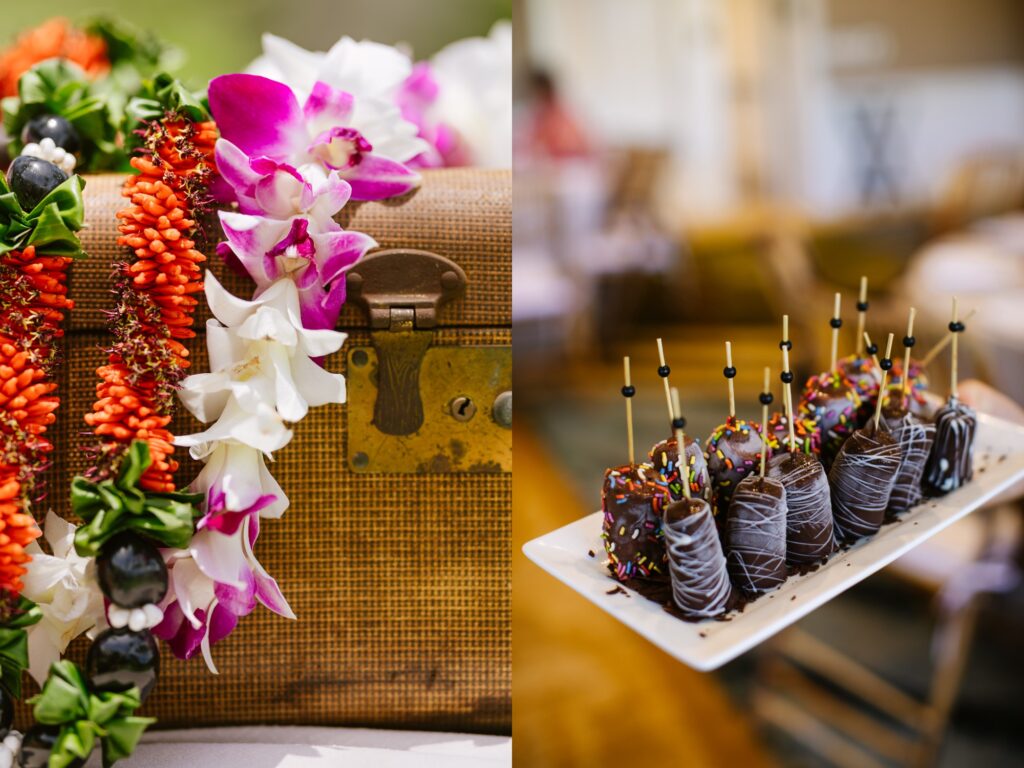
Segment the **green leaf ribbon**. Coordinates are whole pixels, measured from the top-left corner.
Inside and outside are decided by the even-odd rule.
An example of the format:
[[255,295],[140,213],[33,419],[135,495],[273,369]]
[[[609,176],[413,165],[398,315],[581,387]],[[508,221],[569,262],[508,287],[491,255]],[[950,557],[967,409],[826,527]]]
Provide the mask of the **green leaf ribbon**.
[[25,628],[38,622],[42,617],[41,609],[22,595],[13,610],[11,616],[0,629],[0,682],[16,700],[21,698],[22,672],[29,666],[27,636]]
[[45,250],[46,254],[77,258],[85,255],[76,233],[84,224],[84,207],[82,193],[85,182],[79,175],[73,175],[47,194],[32,210],[25,212],[4,176],[0,173],[0,254],[33,246]]
[[123,692],[91,692],[80,669],[70,660],[54,662],[41,692],[30,700],[36,721],[42,724],[60,726],[60,731],[50,754],[48,768],[65,768],[79,760],[86,760],[91,753],[97,738],[101,741],[104,766],[109,766],[118,760],[131,755],[146,727],[155,722],[154,718],[134,716],[134,712],[141,704],[141,695],[137,686]]
[[40,62],[24,73],[19,80],[19,96],[3,98],[2,106],[4,127],[11,138],[10,155],[20,154],[22,128],[30,119],[43,114],[56,114],[62,116],[74,126],[82,142],[80,170],[127,169],[127,156],[117,143],[117,122],[108,108],[108,100],[93,90],[93,85],[80,67],[65,59],[53,58]]
[[138,481],[151,463],[149,448],[145,441],[135,440],[122,460],[118,478],[95,483],[83,477],[76,477],[71,484],[71,503],[73,512],[85,522],[75,532],[75,548],[79,555],[87,557],[95,556],[107,540],[124,530],[134,530],[166,547],[187,548],[194,532],[194,520],[200,513],[198,506],[203,498],[202,494],[178,493],[148,493],[138,487]]

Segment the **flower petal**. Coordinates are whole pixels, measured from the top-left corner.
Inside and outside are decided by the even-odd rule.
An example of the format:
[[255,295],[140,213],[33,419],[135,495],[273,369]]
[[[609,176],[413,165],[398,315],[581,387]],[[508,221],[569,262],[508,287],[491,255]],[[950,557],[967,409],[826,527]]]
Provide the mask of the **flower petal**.
[[407,193],[420,185],[421,177],[403,164],[374,153],[363,155],[361,162],[353,167],[340,172],[341,176],[351,184],[353,200],[380,200]]
[[302,150],[308,139],[302,113],[294,95],[287,85],[257,75],[231,74],[217,77],[210,82],[208,95],[211,111],[222,135],[249,156],[261,155],[285,159]]

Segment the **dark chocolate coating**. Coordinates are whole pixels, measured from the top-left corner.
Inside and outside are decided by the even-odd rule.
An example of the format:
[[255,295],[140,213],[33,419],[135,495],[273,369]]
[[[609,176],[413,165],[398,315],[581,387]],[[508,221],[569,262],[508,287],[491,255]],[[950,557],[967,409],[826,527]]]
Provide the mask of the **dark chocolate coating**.
[[603,519],[602,534],[609,559],[609,569],[615,577],[623,581],[633,578],[665,578],[667,570],[665,549],[661,529],[661,511],[670,498],[667,491],[647,478],[651,473],[650,466],[626,467],[607,469],[602,495]]
[[767,476],[782,483],[786,490],[787,515],[786,522],[786,562],[796,565],[814,564],[820,562],[832,552],[834,547],[833,518],[829,484],[824,468],[816,457],[801,453],[786,453],[773,456],[768,465]]
[[855,432],[844,444],[829,473],[836,539],[840,541],[852,542],[877,532],[881,525],[895,479],[900,466],[900,446],[883,427],[876,432],[872,421],[867,426]]
[[804,393],[798,408],[798,412],[812,419],[816,422],[820,438],[820,455],[822,463],[827,472],[831,466],[843,444],[856,428],[858,411],[861,403],[860,398],[855,389],[842,377],[837,377],[830,373],[823,373],[808,380]]
[[786,490],[778,480],[753,475],[744,479],[735,489],[726,524],[726,559],[729,574],[735,587],[748,594],[757,594],[776,588],[786,580]]
[[721,527],[728,511],[733,493],[740,482],[758,467],[764,444],[755,424],[742,420],[729,418],[724,425],[719,426],[708,439],[706,453],[709,474],[712,481],[712,499],[713,511]]
[[[820,450],[819,436],[816,423],[811,419],[799,416],[794,424],[794,436],[796,443],[796,450],[804,453],[817,455]],[[769,420],[767,438],[770,450],[773,455],[777,453],[788,452],[790,448],[789,421],[783,412],[775,412]]]
[[900,446],[901,462],[890,496],[887,511],[894,514],[908,510],[922,499],[921,482],[935,436],[935,424],[923,420],[901,407],[898,401],[886,403],[883,408],[882,417],[890,433]]
[[673,601],[684,615],[692,619],[708,618],[719,615],[727,610],[732,592],[723,551],[710,506],[705,500],[695,498],[672,503],[666,508],[663,529],[673,593]]
[[935,413],[935,437],[926,467],[922,484],[924,493],[929,496],[942,496],[969,481],[973,475],[973,446],[977,425],[976,414],[972,409],[951,397],[949,402]]
[[[676,438],[669,438],[654,445],[649,454],[650,462],[654,469],[654,481],[669,491],[672,499],[677,501],[684,497],[681,476],[678,465],[678,454]],[[691,495],[707,500],[710,500],[710,479],[705,456],[698,441],[685,435],[685,456],[689,467],[688,473]]]

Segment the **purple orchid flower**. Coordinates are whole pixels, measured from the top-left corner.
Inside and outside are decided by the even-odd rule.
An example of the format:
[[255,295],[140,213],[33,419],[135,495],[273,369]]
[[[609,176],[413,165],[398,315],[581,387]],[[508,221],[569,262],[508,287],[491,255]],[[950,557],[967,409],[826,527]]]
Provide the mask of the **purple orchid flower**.
[[329,218],[326,223],[307,217],[297,217],[281,220],[230,212],[220,212],[220,221],[227,241],[218,244],[218,252],[223,256],[232,255],[257,284],[257,296],[280,278],[290,277],[298,287],[302,324],[309,329],[334,329],[346,296],[344,273],[377,243],[366,234],[344,230]]
[[470,165],[470,158],[457,131],[451,126],[432,117],[431,110],[438,98],[440,87],[429,62],[424,61],[416,64],[409,76],[396,91],[395,99],[403,118],[417,126],[418,136],[429,144],[430,148],[408,161],[407,165],[419,168],[450,167]]
[[275,580],[263,568],[252,553],[260,530],[259,511],[275,503],[276,495],[263,494],[245,510],[229,510],[226,506],[226,494],[215,485],[207,494],[206,512],[199,522],[188,552],[176,552],[168,564],[171,584],[162,622],[153,629],[154,635],[167,641],[176,657],[188,660],[201,650],[212,668],[209,647],[234,631],[240,618],[252,612],[259,603],[285,618],[296,618]]
[[264,159],[297,168],[309,163],[322,163],[350,184],[352,197],[358,200],[377,200],[403,194],[417,187],[421,178],[406,166],[377,152],[361,132],[351,125],[356,102],[352,95],[321,82],[316,83],[304,105],[300,107],[291,89],[285,84],[256,75],[233,74],[217,77],[211,81],[208,93],[211,110],[223,137],[249,158]]

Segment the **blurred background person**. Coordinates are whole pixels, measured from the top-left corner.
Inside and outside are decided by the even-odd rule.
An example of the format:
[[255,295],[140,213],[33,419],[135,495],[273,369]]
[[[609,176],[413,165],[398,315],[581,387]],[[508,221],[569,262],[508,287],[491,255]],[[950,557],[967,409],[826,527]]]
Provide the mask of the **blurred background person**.
[[[634,401],[638,450],[666,436],[665,400],[656,396],[656,337],[662,337],[692,435],[704,439],[726,411],[722,342],[733,341],[739,416],[756,419],[761,367],[778,369],[781,314],[789,314],[797,383],[828,366],[831,296],[843,292],[842,355],[854,351],[854,307],[861,275],[869,277],[868,329],[873,338],[903,334],[909,305],[919,310],[915,333],[922,354],[943,337],[953,293],[970,317],[959,357],[965,397],[1018,421],[1024,392],[1024,92],[1024,6],[1009,0],[907,0],[898,4],[862,0],[517,0],[515,7],[517,123],[514,292],[517,413],[515,493],[515,682],[517,758],[536,766],[660,762],[673,765],[1022,765],[1024,594],[1019,572],[1020,507],[1014,500],[974,513],[797,624],[794,631],[709,675],[689,671],[549,577],[518,554],[520,544],[598,509],[603,468],[622,463],[621,358],[629,353],[640,393]],[[541,70],[557,85],[558,103],[586,133],[587,152],[558,156],[532,135],[536,105],[531,74]],[[932,391],[944,398],[949,380],[948,352],[928,362]]]

